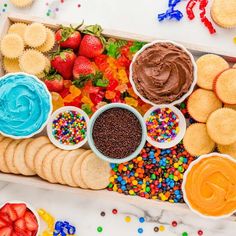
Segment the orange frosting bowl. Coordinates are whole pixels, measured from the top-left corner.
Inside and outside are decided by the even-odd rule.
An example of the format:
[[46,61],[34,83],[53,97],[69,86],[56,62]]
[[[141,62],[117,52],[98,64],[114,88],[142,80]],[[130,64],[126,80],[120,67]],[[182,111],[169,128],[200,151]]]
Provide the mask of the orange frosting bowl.
[[188,169],[185,173],[182,188],[185,201],[192,210],[196,213],[202,216],[213,218],[222,218],[227,217],[233,214],[236,210],[236,163],[235,159],[231,158],[230,156],[217,153],[213,153],[201,156],[197,160],[192,162]]

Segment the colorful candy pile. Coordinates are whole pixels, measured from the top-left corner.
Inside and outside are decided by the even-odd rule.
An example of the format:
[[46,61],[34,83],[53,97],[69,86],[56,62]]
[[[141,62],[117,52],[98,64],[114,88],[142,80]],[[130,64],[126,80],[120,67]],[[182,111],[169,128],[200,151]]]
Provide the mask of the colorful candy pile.
[[155,141],[162,143],[167,142],[174,140],[179,132],[179,119],[177,115],[169,108],[159,108],[151,112],[150,116],[147,118],[146,123],[147,130],[148,134],[149,137]]
[[187,153],[181,143],[170,149],[161,150],[152,146],[147,142],[145,146],[138,157],[127,163],[119,164],[112,164],[112,174],[108,188],[108,190],[134,196],[138,196],[150,199],[159,199],[163,201],[168,201],[174,203],[183,202],[183,198],[181,188],[182,181],[184,172],[185,172],[189,165],[194,159],[191,155]]
[[75,111],[66,111],[61,113],[60,113],[53,122],[52,125],[52,130],[54,138],[62,144],[69,145],[73,145],[77,144],[86,138],[87,126],[85,118],[82,115]]

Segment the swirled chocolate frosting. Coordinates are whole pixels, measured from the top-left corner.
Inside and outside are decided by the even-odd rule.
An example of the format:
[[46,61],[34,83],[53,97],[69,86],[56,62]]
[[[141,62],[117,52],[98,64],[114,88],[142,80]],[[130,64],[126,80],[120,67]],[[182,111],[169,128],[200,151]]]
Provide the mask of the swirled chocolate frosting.
[[138,55],[132,66],[133,74],[133,80],[135,84],[136,89],[143,97],[152,102],[156,104],[167,104],[171,103],[176,100],[180,99],[183,95],[187,93],[191,86],[194,78],[193,74],[194,70],[192,62],[190,57],[184,50],[177,46],[171,43],[157,43],[145,49],[145,50]]

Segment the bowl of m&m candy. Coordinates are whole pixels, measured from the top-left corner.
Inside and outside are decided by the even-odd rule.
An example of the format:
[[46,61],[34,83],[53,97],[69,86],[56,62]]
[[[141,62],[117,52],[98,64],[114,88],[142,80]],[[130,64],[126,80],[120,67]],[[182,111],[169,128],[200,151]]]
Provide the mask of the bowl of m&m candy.
[[84,145],[87,141],[87,131],[89,120],[88,115],[82,110],[76,107],[71,106],[67,106],[59,109],[54,112],[51,117],[48,123],[47,128],[48,137],[53,144],[59,148],[66,150],[73,150],[79,148]]
[[181,111],[174,106],[169,106],[161,105],[159,106],[154,106],[147,111],[144,116],[144,120],[146,125],[147,133],[147,141],[154,146],[163,149],[171,148],[181,142],[186,131],[186,121]]

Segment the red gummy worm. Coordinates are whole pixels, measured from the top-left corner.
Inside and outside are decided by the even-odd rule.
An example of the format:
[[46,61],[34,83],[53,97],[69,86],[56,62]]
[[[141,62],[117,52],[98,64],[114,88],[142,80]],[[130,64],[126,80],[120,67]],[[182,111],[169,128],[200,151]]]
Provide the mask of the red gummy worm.
[[187,5],[186,8],[187,14],[189,19],[191,20],[195,18],[194,11],[193,13],[193,8],[194,8],[198,0],[190,0]]

